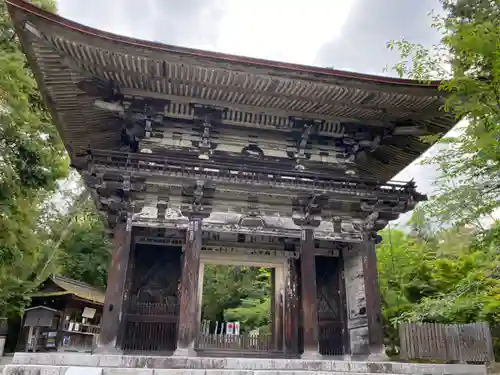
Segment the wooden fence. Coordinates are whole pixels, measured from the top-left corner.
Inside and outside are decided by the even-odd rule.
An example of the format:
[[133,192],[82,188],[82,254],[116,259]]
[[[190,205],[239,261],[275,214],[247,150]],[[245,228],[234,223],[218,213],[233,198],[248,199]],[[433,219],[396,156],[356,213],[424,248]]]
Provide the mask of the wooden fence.
[[198,338],[197,345],[197,349],[218,349],[225,350],[248,351],[259,351],[268,352],[273,350],[273,346],[272,335],[267,334],[261,335],[248,335],[244,334],[240,335],[225,335],[211,334],[205,335],[201,334]]
[[435,361],[464,363],[466,362],[479,363],[492,362],[494,358],[492,339],[488,323],[478,323],[459,325],[450,325],[430,323],[405,323],[400,326],[400,347],[401,359],[406,360],[431,360]]
[[[494,326],[490,326],[491,335],[492,335],[493,344],[493,348],[495,357],[495,361],[499,364],[500,364],[500,325],[496,325]],[[500,367],[497,368],[500,370]]]

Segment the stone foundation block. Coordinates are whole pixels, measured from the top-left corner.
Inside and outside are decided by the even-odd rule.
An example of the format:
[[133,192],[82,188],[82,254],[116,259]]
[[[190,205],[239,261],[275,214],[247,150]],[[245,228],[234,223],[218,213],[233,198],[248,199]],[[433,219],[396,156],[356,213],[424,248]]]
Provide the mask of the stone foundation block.
[[351,375],[385,374],[402,375],[486,375],[487,366],[477,365],[463,365],[413,364],[394,362],[350,361],[321,359],[317,360],[290,359],[236,358],[182,357],[143,356],[137,355],[98,355],[66,353],[17,353],[14,357],[12,364],[5,367],[4,375],[130,375],[165,375],[170,374],[203,375]]

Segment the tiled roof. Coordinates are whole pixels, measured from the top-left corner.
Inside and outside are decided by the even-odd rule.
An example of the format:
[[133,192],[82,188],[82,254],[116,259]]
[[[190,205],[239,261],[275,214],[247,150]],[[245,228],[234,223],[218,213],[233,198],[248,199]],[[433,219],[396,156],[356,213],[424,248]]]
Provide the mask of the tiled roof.
[[54,295],[69,294],[74,296],[77,298],[96,303],[100,304],[104,304],[105,295],[103,291],[85,283],[61,276],[55,276],[50,278],[50,282],[51,281],[64,291],[60,292],[46,292],[42,289],[40,292],[35,294],[34,296],[45,296]]

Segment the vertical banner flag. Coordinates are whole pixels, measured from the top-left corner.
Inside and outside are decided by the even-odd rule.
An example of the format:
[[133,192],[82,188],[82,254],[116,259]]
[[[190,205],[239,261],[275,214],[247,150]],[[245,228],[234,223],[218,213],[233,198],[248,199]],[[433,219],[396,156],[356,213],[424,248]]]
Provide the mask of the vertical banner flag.
[[239,335],[240,333],[240,325],[239,321],[235,321],[234,324],[234,333],[235,335]]

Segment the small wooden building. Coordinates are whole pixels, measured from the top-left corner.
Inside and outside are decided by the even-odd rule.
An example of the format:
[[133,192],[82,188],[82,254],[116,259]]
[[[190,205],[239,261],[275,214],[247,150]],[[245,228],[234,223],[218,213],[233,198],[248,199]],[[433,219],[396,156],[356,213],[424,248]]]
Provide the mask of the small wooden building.
[[99,329],[104,299],[103,292],[87,284],[61,276],[56,276],[50,278],[42,284],[39,291],[33,296],[31,306],[26,309],[22,323],[21,333],[17,341],[19,351],[91,351],[95,338],[99,333]]

